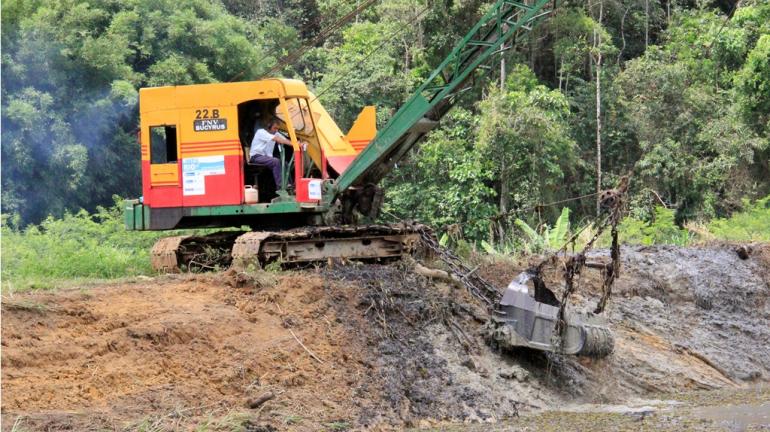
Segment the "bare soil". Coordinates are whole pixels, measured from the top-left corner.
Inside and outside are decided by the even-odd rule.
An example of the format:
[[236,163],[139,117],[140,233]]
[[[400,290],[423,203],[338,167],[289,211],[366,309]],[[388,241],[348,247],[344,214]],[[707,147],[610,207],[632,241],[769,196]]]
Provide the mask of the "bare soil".
[[[276,278],[276,285],[263,288],[233,288],[215,276],[163,277],[131,284],[105,286],[85,292],[75,291],[25,295],[26,307],[15,306],[19,299],[6,300],[3,313],[3,418],[25,415],[32,430],[58,430],[66,425],[73,430],[117,429],[151,423],[170,429],[197,424],[212,413],[219,415],[249,411],[246,405],[249,400],[271,391],[277,396],[269,402],[271,411],[315,422],[351,418],[354,384],[366,374],[358,341],[350,335],[333,310],[321,276],[305,274],[287,274]],[[321,361],[310,356],[296,339],[300,339]],[[346,301],[345,297],[335,296],[336,301]]]
[[[591,418],[575,406],[612,406],[640,399],[666,398],[687,402],[687,394],[725,394],[719,405],[739,404],[746,389],[760,388],[749,403],[763,408],[770,374],[770,246],[754,245],[748,259],[741,259],[730,244],[696,248],[622,248],[623,266],[607,315],[616,338],[615,353],[602,360],[577,358],[525,351],[498,353],[485,344],[482,332],[484,310],[464,291],[417,275],[404,263],[385,265],[354,265],[276,273],[162,276],[84,289],[20,294],[2,299],[2,430],[21,430],[300,430],[397,429],[417,427],[486,429],[481,424],[517,429],[537,428],[550,418]],[[479,272],[497,285],[505,285],[525,264],[498,262],[482,265]],[[590,308],[596,300],[597,274],[584,273],[575,308]],[[667,425],[667,410],[656,407],[644,420]],[[705,418],[695,429],[719,424],[695,410],[682,415]],[[600,409],[592,409],[598,425],[602,425]],[[252,409],[254,399],[273,396]],[[707,405],[700,395],[690,406]],[[621,414],[633,427],[638,418]],[[607,431],[622,423],[607,423]],[[551,287],[559,289],[555,275]]]

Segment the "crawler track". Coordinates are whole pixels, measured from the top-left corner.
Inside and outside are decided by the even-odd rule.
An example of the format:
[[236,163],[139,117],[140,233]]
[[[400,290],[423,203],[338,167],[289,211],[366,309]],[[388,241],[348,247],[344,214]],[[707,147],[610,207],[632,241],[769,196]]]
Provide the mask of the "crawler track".
[[396,259],[416,251],[420,242],[420,233],[426,230],[426,226],[414,224],[395,224],[391,225],[337,226],[311,227],[279,232],[261,231],[248,232],[234,231],[219,232],[205,236],[178,236],[161,239],[154,246],[152,252],[152,265],[155,270],[163,272],[176,272],[189,268],[223,268],[232,265],[237,268],[260,267],[269,263],[294,264],[326,261],[332,259],[376,260],[387,259]]

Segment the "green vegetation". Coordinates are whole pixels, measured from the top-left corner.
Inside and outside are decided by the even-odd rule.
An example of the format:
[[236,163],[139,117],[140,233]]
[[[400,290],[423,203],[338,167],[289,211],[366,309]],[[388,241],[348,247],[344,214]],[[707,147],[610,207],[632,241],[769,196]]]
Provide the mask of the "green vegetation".
[[[486,250],[508,250],[525,236],[536,251],[544,246],[521,226],[521,222],[540,231],[557,219],[561,206],[545,205],[596,191],[597,92],[602,123],[601,142],[602,187],[613,187],[620,176],[633,171],[630,193],[632,218],[624,222],[633,241],[684,244],[693,240],[683,226],[709,226],[710,219],[729,219],[734,212],[746,210],[746,198],[757,199],[770,193],[770,116],[770,88],[767,49],[770,7],[766,2],[743,2],[730,20],[714,3],[702,2],[695,7],[672,1],[670,10],[654,5],[646,17],[639,1],[606,2],[601,17],[596,2],[561,2],[562,10],[536,31],[539,43],[511,52],[505,82],[481,84],[481,102],[461,104],[427,139],[415,156],[403,163],[386,184],[388,214],[423,221],[437,227],[459,227],[463,238]],[[567,202],[576,221],[587,221],[596,212],[593,197]],[[605,63],[598,73],[596,62],[600,53]],[[655,210],[662,202],[669,211]],[[603,87],[597,90],[597,72]]]
[[[734,11],[730,2],[708,0],[653,2],[623,0],[582,2],[558,1],[556,13],[495,60],[488,71],[478,70],[453,110],[414,152],[401,162],[386,181],[385,219],[417,219],[447,233],[454,247],[506,253],[554,249],[562,238],[562,206],[568,206],[573,233],[593,219],[598,177],[602,188],[613,187],[621,176],[631,171],[630,216],[621,226],[621,236],[629,242],[686,244],[713,239],[742,241],[767,240],[770,173],[770,3],[762,0],[743,0]],[[137,197],[141,194],[136,141],[138,89],[146,86],[257,79],[302,45],[308,48],[298,61],[281,67],[277,75],[305,80],[345,130],[363,105],[376,104],[381,125],[489,6],[486,0],[381,0],[320,41],[314,39],[356,6],[348,0],[152,0],[77,0],[2,1],[2,138],[3,288],[47,287],[66,277],[109,278],[149,273],[148,248],[160,234],[124,232],[112,196]]]
[[744,203],[744,211],[735,213],[728,218],[720,218],[710,221],[707,226],[708,231],[713,234],[716,238],[733,241],[770,241],[770,195],[753,203],[746,201]]
[[[672,244],[682,246],[686,246],[690,244],[694,238],[690,232],[677,226],[674,221],[674,212],[670,209],[662,207],[656,207],[650,220],[637,219],[633,217],[628,217],[624,219],[618,227],[619,237],[624,244],[639,244],[643,245],[664,244]],[[609,240],[605,241],[609,245]]]
[[194,430],[196,432],[247,432],[249,429],[251,414],[247,412],[232,411],[224,415],[219,415],[211,413],[206,420],[197,425]]
[[146,274],[152,274],[149,252],[154,242],[163,233],[151,232],[130,232],[125,230],[122,219],[121,206],[116,205],[108,209],[100,207],[93,216],[84,211],[73,214],[66,213],[62,218],[49,217],[39,225],[31,225],[20,229],[7,218],[3,221],[2,232],[2,269],[3,291],[54,287],[57,281],[74,278],[90,278],[107,279]]
[[519,218],[515,220],[516,226],[527,236],[527,240],[523,244],[524,253],[548,251],[557,250],[564,246],[571,236],[570,233],[569,208],[564,207],[559,217],[552,228],[544,224],[541,232],[536,231]]
[[290,415],[285,417],[284,422],[288,425],[294,425],[299,424],[305,419],[301,416],[297,415]]
[[718,240],[742,242],[770,242],[770,196],[752,202],[745,201],[743,211],[733,213],[729,218],[716,218],[705,224],[689,223],[682,228],[676,225],[674,221],[674,211],[660,206],[655,208],[654,217],[648,220],[644,220],[631,217],[625,218],[619,226],[619,234],[623,243],[648,245],[659,244],[672,244],[682,246]]
[[[154,274],[150,266],[149,252],[156,239],[174,232],[129,232],[124,229],[120,204],[109,208],[100,208],[93,215],[83,211],[58,218],[49,217],[43,223],[20,228],[5,216],[2,228],[2,276],[4,292],[55,288],[61,281],[73,279],[111,279]],[[624,219],[619,227],[621,241],[626,244],[672,244],[683,246],[718,240],[746,242],[759,241],[770,241],[770,196],[744,204],[745,210],[734,213],[731,217],[715,219],[706,224],[688,225],[683,228],[675,224],[673,210],[657,206],[652,219],[642,219],[630,216]],[[480,249],[491,255],[506,255],[524,253],[539,253],[557,250],[576,233],[580,234],[575,243],[578,248],[594,235],[593,227],[570,223],[570,210],[565,207],[553,225],[543,224],[534,228],[517,218],[509,243],[493,245],[483,240],[479,244]],[[474,246],[463,240],[453,240],[445,233],[440,241],[467,255]],[[38,304],[10,303],[10,307],[43,311],[47,306]],[[606,246],[610,242],[605,234],[599,243]],[[267,270],[277,270],[274,264]]]
[[138,197],[141,189],[139,157],[136,141],[138,91],[139,87],[229,80],[240,74],[240,79],[254,79],[264,72],[281,52],[267,52],[268,47],[280,45],[290,49],[292,44],[274,40],[283,33],[255,33],[253,24],[229,14],[220,3],[202,0],[117,1],[101,0],[89,2],[73,0],[41,1],[11,1],[2,2],[3,87],[2,99],[2,211],[19,215],[22,223],[39,223],[51,214],[58,216],[84,208],[94,211],[98,205],[110,206],[113,194]]
[[325,423],[326,428],[330,431],[346,431],[351,429],[351,424],[346,421],[344,421],[340,420],[340,421]]

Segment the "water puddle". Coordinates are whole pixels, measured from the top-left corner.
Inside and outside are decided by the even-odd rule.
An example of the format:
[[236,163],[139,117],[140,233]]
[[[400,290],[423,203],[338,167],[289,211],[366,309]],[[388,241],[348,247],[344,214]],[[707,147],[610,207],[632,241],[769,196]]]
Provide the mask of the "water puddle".
[[666,410],[676,406],[681,405],[681,402],[670,400],[646,399],[633,399],[624,404],[611,405],[609,404],[585,404],[571,405],[560,409],[560,411],[569,412],[589,412],[623,414],[649,414],[657,411]]
[[750,426],[756,425],[765,426],[770,426],[770,402],[766,402],[758,405],[752,404],[700,407],[693,410],[693,417],[711,420],[732,431],[739,432],[745,431]]

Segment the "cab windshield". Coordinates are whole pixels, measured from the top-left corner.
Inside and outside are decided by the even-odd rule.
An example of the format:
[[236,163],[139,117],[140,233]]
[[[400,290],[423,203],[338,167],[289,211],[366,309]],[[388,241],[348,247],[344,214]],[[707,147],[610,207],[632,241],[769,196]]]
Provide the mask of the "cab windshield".
[[[310,135],[313,131],[313,123],[310,117],[310,112],[307,100],[303,98],[292,98],[286,99],[286,103],[291,121],[296,131],[305,135]],[[286,119],[279,105],[275,110],[275,116],[286,123]]]

